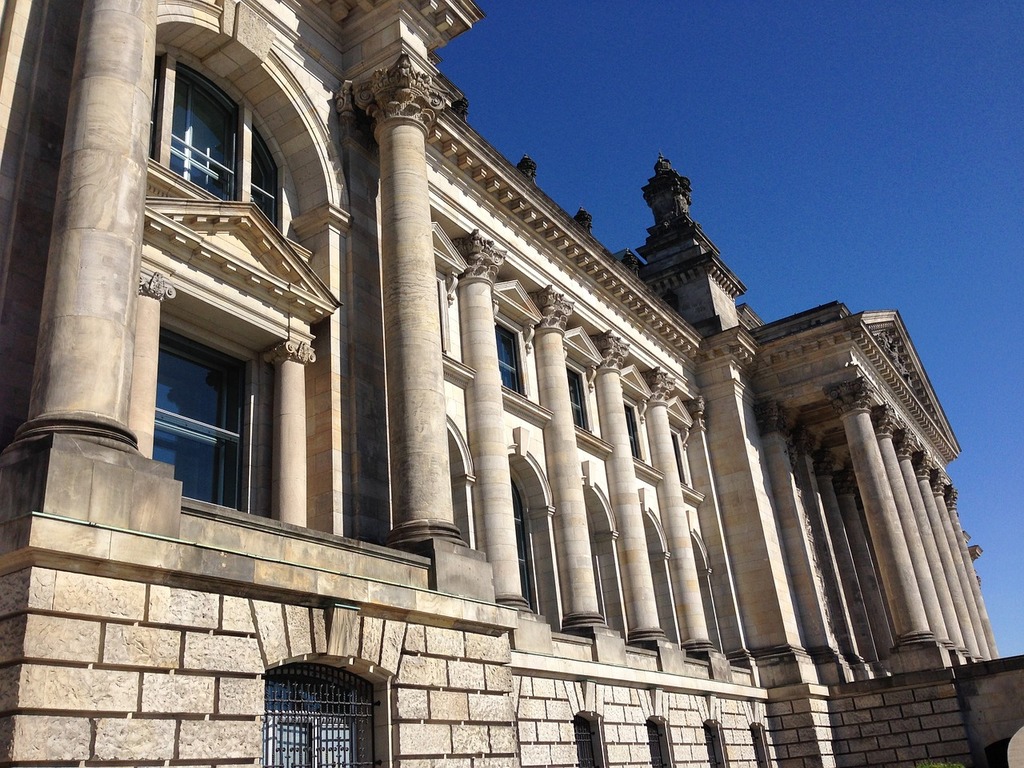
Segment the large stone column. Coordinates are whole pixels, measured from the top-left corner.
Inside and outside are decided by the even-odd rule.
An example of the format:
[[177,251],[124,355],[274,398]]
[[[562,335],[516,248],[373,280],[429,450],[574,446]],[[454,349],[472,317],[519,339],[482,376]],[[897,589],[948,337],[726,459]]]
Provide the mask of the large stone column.
[[988,613],[981,591],[980,580],[973,566],[974,560],[967,545],[968,537],[962,529],[957,509],[957,490],[951,485],[946,485],[944,495],[945,501],[957,538],[960,543],[960,549],[981,623],[981,635],[985,642],[989,659],[998,658],[998,652]]
[[933,464],[923,451],[916,455],[915,474],[922,500],[925,506],[942,564],[946,582],[951,595],[961,634],[968,653],[974,659],[981,659],[981,652],[974,631],[967,605],[967,601],[955,562],[954,551],[935,501],[931,486],[931,479]]
[[895,630],[897,646],[934,641],[917,584],[907,541],[904,536],[870,416],[873,394],[871,387],[865,379],[854,379],[826,388],[826,393],[840,415],[846,435],[852,462],[874,548],[874,552],[886,593]]
[[669,541],[671,556],[669,564],[682,622],[680,638],[684,647],[692,651],[705,652],[713,647],[708,635],[707,621],[704,611],[689,522],[676,460],[668,414],[668,403],[675,386],[675,379],[664,370],[654,369],[645,375],[652,392],[646,412],[653,464],[664,476],[657,489],[662,523]]
[[860,658],[870,662],[878,660],[866,607],[867,602],[859,580],[849,538],[843,519],[833,481],[835,462],[830,452],[822,450],[815,453],[813,464],[819,494],[822,504],[826,527],[833,546],[840,583],[849,615],[855,651]]
[[898,426],[891,407],[885,404],[873,409],[872,418],[886,476],[891,489],[904,539],[907,543],[913,571],[924,608],[929,627],[936,639],[945,644],[950,643],[935,586],[932,579],[922,539],[893,443],[893,435]]
[[127,427],[134,340],[133,328],[142,242],[153,75],[155,56],[156,0],[84,0],[56,198],[28,421],[19,429],[18,438],[64,432],[136,447],[136,440]]
[[420,542],[435,539],[462,542],[451,504],[444,381],[425,149],[425,137],[446,99],[430,74],[416,69],[404,52],[390,68],[377,70],[359,89],[357,99],[375,121],[374,134],[379,146],[381,258],[393,527],[388,542],[399,547],[414,547]]
[[548,474],[554,499],[555,542],[559,565],[559,578],[563,600],[561,627],[564,631],[579,631],[606,625],[600,613],[593,567],[593,557],[583,489],[581,468],[569,392],[563,334],[574,304],[550,286],[532,296],[543,317],[536,329],[534,343],[540,403],[553,414],[544,431],[544,439]]
[[[913,466],[913,455],[921,450],[921,446],[907,431],[903,431],[894,445],[902,476],[915,516],[930,574],[939,601],[942,619],[946,629],[946,636],[956,649],[966,652],[966,647],[952,595],[947,581],[935,536],[921,492]],[[941,546],[946,546],[943,538]]]
[[592,338],[604,358],[598,367],[595,380],[602,437],[612,445],[612,453],[607,463],[610,502],[615,512],[619,530],[619,550],[623,566],[629,643],[650,642],[665,638],[660,624],[654,594],[654,588],[646,537],[625,413],[621,376],[621,367],[629,348],[629,344],[610,331]]
[[885,660],[890,657],[893,644],[893,639],[886,602],[879,583],[872,549],[865,530],[857,503],[857,482],[852,469],[845,469],[834,476],[833,483],[843,525],[846,532],[860,585],[877,660]]
[[307,522],[306,409],[305,367],[317,358],[308,342],[289,340],[279,344],[265,354],[265,358],[275,366],[275,401],[274,406],[272,514],[274,518],[287,523],[305,527]]
[[979,658],[986,659],[990,657],[979,610],[974,595],[971,582],[975,580],[972,566],[969,573],[965,559],[966,547],[958,521],[954,521],[946,505],[945,498],[945,491],[948,484],[948,479],[940,468],[934,468],[931,474],[931,485],[935,506],[944,528],[957,575],[959,579],[970,622],[970,631],[974,636]]
[[476,371],[467,393],[468,438],[475,471],[475,506],[480,512],[477,534],[494,572],[494,583],[497,601],[517,608],[529,608],[529,603],[524,597],[519,569],[517,540],[515,528],[502,390],[495,333],[493,284],[506,254],[475,231],[470,236],[455,241],[468,265],[459,282],[459,301],[463,360]]
[[128,427],[136,434],[139,452],[146,458],[152,458],[154,439],[156,398],[157,394],[161,304],[166,299],[174,298],[176,291],[170,280],[158,271],[150,275],[140,276],[136,312],[134,356]]

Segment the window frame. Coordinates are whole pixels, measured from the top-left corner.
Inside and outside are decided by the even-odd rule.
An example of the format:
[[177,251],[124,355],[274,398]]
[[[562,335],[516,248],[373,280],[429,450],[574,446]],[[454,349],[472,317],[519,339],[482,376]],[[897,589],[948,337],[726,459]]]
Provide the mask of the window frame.
[[729,764],[724,741],[724,732],[721,723],[716,720],[709,719],[704,722],[703,726],[704,730],[710,768],[728,768]]
[[582,373],[570,365],[566,368],[569,391],[569,396],[574,425],[578,428],[590,432],[587,404],[587,385]]
[[[518,394],[525,396],[521,344],[521,334],[503,323],[495,321],[495,335],[498,357],[499,374],[503,387]],[[503,339],[509,343],[508,348],[511,352],[513,358],[511,362],[503,359],[502,344]],[[506,373],[511,377],[514,376],[514,386],[510,386]]]
[[[170,167],[173,172],[217,198],[226,201],[237,199],[239,192],[239,105],[211,81],[200,73],[184,64],[176,63],[172,99],[172,117],[169,135]],[[191,135],[195,127],[192,117],[195,113],[194,100],[196,95],[201,95],[222,108],[226,116],[229,147],[225,148],[225,163],[213,158],[208,152],[193,145]],[[208,168],[204,171],[201,163],[196,163],[192,158],[193,152],[202,155],[229,176],[230,190],[220,195],[206,184],[192,178],[192,167],[196,166],[199,172],[205,172],[209,177],[213,172]],[[176,134],[179,98],[184,99],[186,120],[183,137]],[[179,172],[173,165],[176,156],[184,166]],[[181,144],[183,148],[177,148],[175,142]]]
[[627,433],[629,440],[632,457],[640,461],[644,461],[642,449],[642,442],[639,429],[639,418],[636,406],[632,403],[624,400],[623,404],[626,423]]
[[[574,743],[576,747],[578,768],[602,768],[606,763],[604,753],[603,740],[600,733],[600,724],[596,716],[589,716],[584,713],[578,713],[573,717]],[[589,746],[590,760],[586,759],[585,752]]]
[[[651,717],[647,719],[646,723],[648,738],[648,743],[651,753],[651,768],[672,768],[673,764],[668,736],[668,724],[663,719]],[[658,755],[654,754],[657,747]]]
[[517,553],[522,593],[532,611],[537,612],[537,596],[535,592],[535,579],[533,571],[532,543],[529,524],[529,511],[524,500],[523,495],[516,482],[512,479],[511,486],[513,505],[513,519],[516,533]]

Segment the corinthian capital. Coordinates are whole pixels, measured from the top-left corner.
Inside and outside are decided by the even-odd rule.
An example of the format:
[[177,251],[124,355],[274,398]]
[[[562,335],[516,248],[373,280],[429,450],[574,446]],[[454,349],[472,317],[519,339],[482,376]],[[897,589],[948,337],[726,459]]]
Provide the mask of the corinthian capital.
[[409,56],[403,52],[391,67],[376,70],[371,77],[360,85],[356,93],[356,103],[374,119],[378,126],[386,121],[399,118],[415,121],[426,130],[432,126],[439,111],[447,105],[447,92],[435,82],[433,75],[415,68]]
[[275,365],[285,362],[295,362],[305,365],[315,361],[316,355],[310,344],[304,341],[287,340],[273,347],[264,354],[265,360]]
[[768,400],[755,404],[754,411],[759,430],[764,435],[775,433],[779,433],[783,435],[788,435],[789,429],[788,420],[784,410],[778,401]]
[[902,427],[902,423],[897,416],[893,408],[887,404],[883,404],[872,409],[872,420],[876,434],[880,437],[893,437],[896,431]]
[[151,298],[159,301],[174,298],[176,294],[176,290],[169,278],[158,272],[148,275],[140,275],[139,282],[138,292],[140,296]]
[[532,294],[532,298],[542,314],[542,319],[537,325],[537,329],[550,329],[565,332],[567,322],[572,313],[574,305],[572,301],[566,298],[564,294],[556,290],[554,286],[550,285]]
[[914,455],[914,462],[915,474],[918,479],[926,480],[930,483],[933,470],[937,469],[936,464],[927,451],[923,451]]
[[483,237],[477,228],[468,237],[454,239],[454,243],[467,262],[468,267],[461,277],[463,281],[476,278],[486,280],[493,285],[498,272],[508,253],[496,247],[493,241]]
[[652,393],[650,399],[651,403],[665,403],[671,398],[675,388],[676,380],[670,373],[659,367],[646,372],[644,377]]
[[957,508],[958,494],[958,490],[951,483],[945,487],[945,499],[948,510],[955,512]]
[[704,416],[705,406],[706,402],[704,396],[700,395],[692,399],[685,401],[684,405],[693,420],[693,427],[700,431],[704,431],[706,427]]
[[922,451],[922,445],[913,434],[905,429],[894,442],[897,458],[900,460],[909,459],[913,459],[914,455]]
[[840,415],[859,410],[869,410],[872,406],[874,391],[872,386],[863,378],[855,378],[832,385],[824,389],[824,393],[831,402],[836,411]]
[[629,343],[610,331],[591,337],[603,359],[598,367],[602,369],[621,369],[629,349]]

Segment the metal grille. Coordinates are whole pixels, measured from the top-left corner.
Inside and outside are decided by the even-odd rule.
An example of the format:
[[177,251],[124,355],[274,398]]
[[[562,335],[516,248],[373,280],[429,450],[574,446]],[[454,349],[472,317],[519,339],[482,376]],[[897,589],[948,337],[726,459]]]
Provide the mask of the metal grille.
[[597,764],[594,753],[593,737],[590,723],[584,718],[580,716],[576,716],[573,721],[579,768],[595,768]]
[[647,729],[648,739],[651,757],[651,764],[652,768],[666,768],[666,764],[663,758],[662,743],[658,728],[656,724],[649,720],[647,723]]
[[266,675],[264,734],[264,768],[356,768],[373,766],[372,736],[373,728],[373,689],[371,684],[340,669],[310,664],[291,664],[269,671]]
[[719,734],[717,725],[707,721],[704,726],[710,768],[723,768],[723,763],[721,759],[721,750],[719,740]]

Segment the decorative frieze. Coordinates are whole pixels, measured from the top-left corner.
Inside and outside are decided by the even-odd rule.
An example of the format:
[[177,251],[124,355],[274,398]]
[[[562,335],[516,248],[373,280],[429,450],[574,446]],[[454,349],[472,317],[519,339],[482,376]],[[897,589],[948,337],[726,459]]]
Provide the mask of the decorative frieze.
[[483,237],[478,229],[474,229],[472,233],[466,237],[454,239],[453,242],[468,264],[467,268],[460,278],[464,281],[474,279],[483,279],[493,284],[497,277],[498,272],[505,260],[507,252],[497,247],[493,241]]
[[287,340],[273,347],[264,354],[265,360],[275,365],[285,362],[295,362],[305,365],[316,361],[315,351],[307,341]]
[[532,294],[531,297],[543,316],[537,325],[538,329],[553,329],[563,332],[565,331],[567,322],[573,311],[574,303],[566,298],[564,294],[556,290],[554,286],[550,285]]
[[140,275],[138,291],[139,296],[150,298],[160,301],[176,297],[176,290],[171,280],[160,272],[155,272],[149,275]]
[[418,122],[425,130],[433,126],[438,112],[446,106],[447,94],[431,74],[416,69],[407,53],[402,53],[391,67],[376,70],[368,81],[361,83],[355,95],[356,103],[370,115],[378,124],[392,119],[404,119]]

